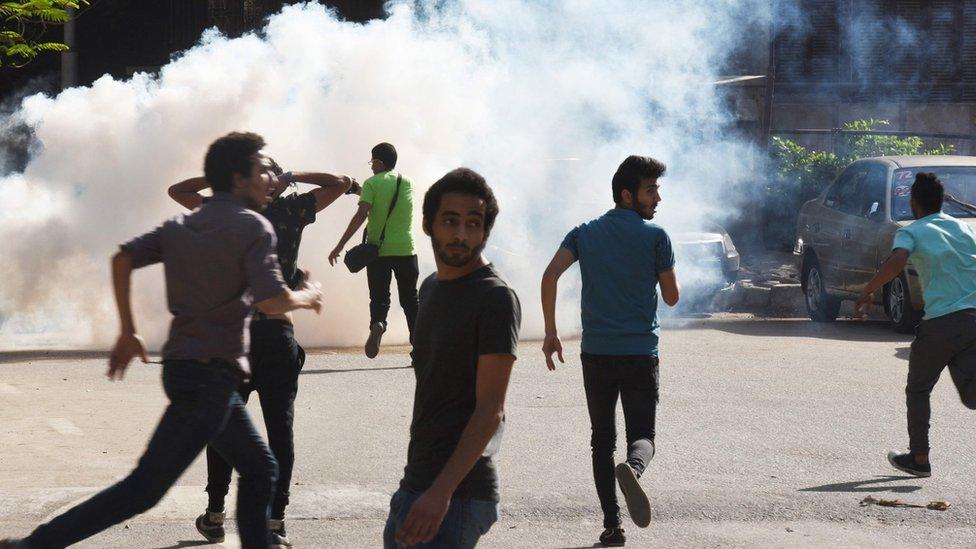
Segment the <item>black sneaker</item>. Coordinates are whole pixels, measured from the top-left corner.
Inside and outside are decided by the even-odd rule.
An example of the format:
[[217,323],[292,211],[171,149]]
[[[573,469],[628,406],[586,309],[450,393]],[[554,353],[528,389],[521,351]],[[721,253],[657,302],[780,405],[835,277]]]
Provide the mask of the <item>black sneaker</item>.
[[931,477],[931,464],[920,464],[915,462],[913,454],[910,453],[902,454],[892,451],[890,451],[887,456],[889,463],[895,468],[903,472],[919,477]]
[[195,524],[198,531],[206,540],[212,543],[222,543],[225,539],[225,533],[223,525],[225,516],[224,512],[213,512],[208,510],[196,518]]
[[373,322],[370,327],[370,334],[365,345],[365,355],[370,359],[374,358],[378,355],[382,337],[386,330],[386,326],[385,322]]
[[271,533],[277,536],[276,542],[280,545],[290,548],[293,546],[286,533],[284,521],[283,519],[270,519],[268,522],[268,526]]
[[639,484],[636,474],[629,464],[625,462],[617,465],[615,469],[615,475],[626,502],[631,519],[637,526],[642,528],[647,527],[650,523],[650,506],[648,497]]
[[13,538],[8,538],[6,539],[0,540],[0,549],[27,549],[26,544],[21,540]]
[[626,539],[622,528],[617,527],[615,528],[607,528],[599,537],[599,541],[602,546],[609,547],[621,547],[625,545]]

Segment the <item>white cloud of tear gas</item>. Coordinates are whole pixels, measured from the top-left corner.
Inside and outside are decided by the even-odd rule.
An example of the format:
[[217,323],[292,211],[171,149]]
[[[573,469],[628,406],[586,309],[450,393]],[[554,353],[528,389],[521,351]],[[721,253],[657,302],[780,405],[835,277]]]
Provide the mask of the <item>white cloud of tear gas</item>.
[[[162,69],[158,76],[139,75],[121,82],[106,76],[89,87],[67,90],[56,97],[32,96],[14,116],[33,128],[38,145],[26,170],[0,180],[0,237],[5,249],[0,267],[0,348],[18,348],[42,331],[45,342],[64,334],[63,345],[106,347],[116,331],[107,260],[118,244],[181,211],[166,195],[166,186],[202,171],[202,156],[211,140],[231,130],[252,130],[266,136],[269,151],[286,169],[328,171],[366,179],[370,147],[383,140],[396,144],[400,157],[398,167],[417,182],[415,218],[423,275],[434,270],[430,247],[419,226],[421,194],[440,175],[462,164],[483,173],[500,198],[501,212],[487,252],[523,298],[525,337],[542,335],[537,286],[545,265],[568,229],[611,208],[610,177],[627,154],[653,155],[670,165],[659,212],[663,226],[678,231],[706,217],[728,215],[738,205],[718,190],[752,178],[748,148],[721,131],[728,119],[711,85],[743,26],[767,16],[763,1],[748,9],[735,0],[564,1],[462,0],[439,3],[437,9],[394,2],[388,18],[360,25],[341,21],[317,4],[293,6],[270,18],[262,33],[229,40],[213,32]],[[345,197],[323,212],[305,234],[300,260],[326,288],[326,309],[321,317],[298,313],[298,337],[308,345],[359,345],[365,337],[368,319],[365,277],[328,266],[326,258],[355,208],[355,199]],[[139,328],[158,348],[168,322],[159,267],[135,274],[136,312]],[[578,327],[577,282],[568,277],[559,314],[564,334]],[[405,340],[406,331],[394,294],[389,342]],[[679,266],[679,276],[694,276],[692,269]]]

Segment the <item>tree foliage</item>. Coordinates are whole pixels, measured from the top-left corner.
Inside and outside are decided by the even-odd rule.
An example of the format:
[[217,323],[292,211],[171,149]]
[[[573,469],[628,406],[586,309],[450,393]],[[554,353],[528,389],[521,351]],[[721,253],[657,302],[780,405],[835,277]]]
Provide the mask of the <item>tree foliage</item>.
[[[932,148],[926,148],[923,138],[916,136],[898,136],[871,134],[842,133],[838,135],[832,151],[809,149],[792,140],[779,137],[772,137],[773,176],[767,179],[764,209],[764,236],[767,246],[788,248],[791,244],[797,215],[801,204],[819,195],[847,165],[858,159],[870,157],[904,155],[948,155],[954,152],[954,146],[942,144]],[[887,119],[862,119],[847,122],[842,129],[859,132],[869,132],[882,130],[891,125]]]
[[50,41],[39,41],[49,26],[63,24],[69,21],[71,17],[69,9],[79,10],[81,6],[89,4],[89,0],[13,0],[0,3],[0,67],[10,66],[21,67],[31,62],[42,52],[63,52],[69,49],[64,43]]
[[[773,136],[773,155],[776,167],[776,174],[767,188],[773,194],[795,195],[800,203],[816,196],[836,177],[843,168],[857,159],[880,156],[913,155],[948,155],[954,152],[954,146],[942,144],[926,150],[922,137],[861,134],[840,134],[841,143],[834,148],[837,152],[806,149],[794,141]],[[844,130],[868,132],[882,130],[891,124],[887,119],[863,119],[848,122],[844,126]]]

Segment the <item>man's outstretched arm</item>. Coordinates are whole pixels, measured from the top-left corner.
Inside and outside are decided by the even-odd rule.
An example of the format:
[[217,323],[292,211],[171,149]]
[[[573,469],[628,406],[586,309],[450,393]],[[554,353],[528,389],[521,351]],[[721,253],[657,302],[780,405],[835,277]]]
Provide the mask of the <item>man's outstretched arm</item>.
[[148,362],[147,350],[141,337],[137,334],[131,308],[131,275],[134,269],[134,263],[131,254],[125,251],[119,251],[112,258],[111,262],[112,278],[115,298],[120,321],[120,333],[110,355],[109,368],[106,375],[111,380],[121,380],[129,363],[135,356],[139,356],[144,363]]
[[358,209],[351,219],[345,232],[337,245],[328,256],[329,261],[331,265],[335,265],[338,260],[339,256],[349,241],[367,219],[372,205],[366,202],[360,202]]
[[310,283],[306,272],[306,279],[297,290],[291,290],[286,288],[280,293],[273,297],[265,299],[255,304],[256,308],[266,315],[278,315],[287,313],[297,309],[310,309],[320,314],[323,298],[319,283]]
[[436,536],[442,521],[448,510],[453,493],[481,456],[504,419],[504,402],[515,357],[510,354],[491,354],[479,356],[477,368],[475,409],[464,429],[454,451],[432,484],[412,505],[396,537],[399,542],[407,546],[428,542]]
[[175,184],[169,187],[168,191],[168,195],[175,201],[188,209],[192,210],[202,205],[204,196],[199,193],[210,186],[204,177],[194,177]]
[[576,258],[570,250],[560,247],[552,259],[543,275],[541,285],[541,297],[545,328],[545,338],[543,346],[543,350],[546,360],[546,364],[549,370],[555,370],[555,365],[552,356],[555,352],[560,362],[564,363],[561,342],[559,338],[555,319],[558,282],[562,274],[575,262]]
[[896,248],[874,276],[868,283],[862,291],[860,296],[855,305],[855,316],[866,315],[870,309],[873,301],[872,294],[876,291],[895,278],[904,270],[909,258],[909,250],[902,248]]

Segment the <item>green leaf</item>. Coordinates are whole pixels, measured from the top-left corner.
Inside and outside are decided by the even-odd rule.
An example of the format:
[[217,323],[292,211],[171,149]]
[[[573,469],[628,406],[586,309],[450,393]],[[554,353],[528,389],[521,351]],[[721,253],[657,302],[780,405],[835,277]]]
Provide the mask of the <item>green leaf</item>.
[[43,43],[34,44],[34,48],[38,51],[67,52],[71,50],[68,46],[62,43],[54,42],[47,42]]
[[36,56],[37,52],[30,46],[25,44],[17,44],[7,49],[6,54],[8,57],[19,56],[28,58],[32,58]]

